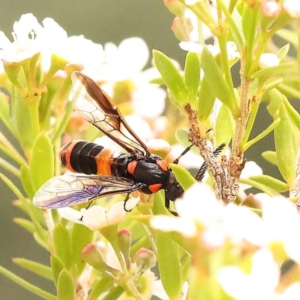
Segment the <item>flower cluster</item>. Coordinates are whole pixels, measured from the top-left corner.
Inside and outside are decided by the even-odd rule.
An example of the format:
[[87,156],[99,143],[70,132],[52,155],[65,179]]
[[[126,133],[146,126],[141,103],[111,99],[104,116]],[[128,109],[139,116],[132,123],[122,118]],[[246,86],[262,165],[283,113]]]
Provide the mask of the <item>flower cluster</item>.
[[[211,263],[217,270],[215,278],[227,294],[236,299],[268,299],[276,296],[280,299],[293,299],[299,291],[300,281],[287,280],[284,284],[280,283],[281,267],[282,263],[288,259],[294,261],[294,268],[298,270],[300,262],[300,243],[297,237],[300,224],[300,217],[295,206],[285,198],[280,196],[272,198],[264,194],[257,194],[255,197],[261,208],[261,217],[247,207],[234,204],[225,205],[216,199],[214,194],[205,184],[196,184],[184,193],[183,198],[176,201],[176,210],[179,215],[178,219],[166,216],[156,216],[151,221],[152,227],[166,232],[178,232],[184,237],[187,248],[195,259],[193,267],[199,270],[203,269],[204,250],[208,265],[208,277]],[[223,259],[219,261],[213,261],[214,255],[219,249],[223,249]],[[284,275],[288,277],[288,273],[293,274],[294,270],[288,269]],[[287,294],[292,298],[285,298]]]

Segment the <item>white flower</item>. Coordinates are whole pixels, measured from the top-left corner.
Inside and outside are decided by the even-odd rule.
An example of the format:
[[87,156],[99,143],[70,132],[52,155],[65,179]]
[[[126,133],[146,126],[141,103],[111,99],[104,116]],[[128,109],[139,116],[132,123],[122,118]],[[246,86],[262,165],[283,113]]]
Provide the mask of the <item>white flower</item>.
[[[100,206],[93,206],[88,209],[84,208],[78,211],[69,207],[62,208],[58,209],[59,214],[64,218],[75,223],[81,224],[87,226],[91,230],[95,231],[105,227],[116,225],[122,221],[123,221],[127,213],[124,209],[124,203],[122,200],[121,202],[117,202],[110,207],[110,209],[107,209]],[[126,204],[126,209],[129,210],[133,208],[139,202],[139,198],[130,198]]]
[[279,59],[275,54],[271,53],[262,53],[259,60],[259,64],[261,68],[265,68],[269,67],[278,66],[279,64]]
[[12,33],[14,41],[10,42],[9,40],[1,30],[0,33],[0,59],[10,63],[15,62],[20,62],[24,60],[32,57],[36,54],[40,52],[44,49],[44,46],[40,37],[41,37],[43,33],[43,29],[35,17],[31,14],[25,14],[21,16],[20,20],[15,22],[13,26],[13,33]]
[[[180,42],[179,45],[181,49],[192,52],[201,53],[205,47],[210,51],[213,56],[217,56],[220,52],[220,49],[218,44],[214,45],[202,45],[198,43],[192,42]],[[238,59],[240,58],[240,55],[238,51],[237,52],[237,47],[235,43],[231,41],[230,41],[226,43],[228,58],[229,60]]]
[[45,33],[43,36],[43,42],[47,47],[48,51],[44,51],[43,56],[44,54],[43,68],[45,70],[49,69],[50,58],[48,57],[52,54],[55,54],[67,60],[70,64],[74,64],[79,66],[83,68],[95,68],[95,66],[98,66],[103,63],[104,59],[104,55],[103,48],[100,44],[95,43],[90,40],[84,38],[84,36],[73,36],[69,37],[64,29],[57,23],[51,18],[45,18],[42,23],[43,23]]
[[218,270],[217,277],[222,287],[226,293],[235,299],[242,300],[260,300],[271,299],[270,296],[274,295],[275,289],[278,283],[280,274],[279,269],[270,251],[266,249],[260,249],[252,257],[252,266],[250,274],[243,272],[240,268],[233,266],[224,267]]
[[300,240],[298,230],[300,227],[300,216],[294,204],[288,200],[281,196],[274,197],[272,198],[266,195],[255,195],[261,200],[262,210],[262,218],[264,225],[262,235],[264,232],[264,245],[272,244],[270,243],[275,242],[281,242],[283,245],[289,257],[295,261],[300,265]]
[[187,237],[195,236],[200,234],[200,239],[203,245],[208,248],[213,248],[220,247],[228,240],[237,245],[241,245],[246,242],[256,245],[262,245],[264,236],[260,234],[263,223],[260,217],[251,211],[249,208],[233,204],[225,205],[223,202],[216,200],[214,193],[204,184],[197,183],[185,192],[183,199],[176,199],[175,204],[176,210],[179,215],[178,218],[163,216],[154,217],[151,221],[151,225],[155,228],[165,231],[176,231]]
[[300,17],[300,1],[298,0],[284,0],[283,4],[282,5],[283,9],[292,17],[295,18]]
[[[241,179],[247,179],[252,176],[258,176],[263,174],[263,172],[261,168],[253,161],[248,161],[242,171],[241,175]],[[239,190],[240,196],[241,198],[245,198],[246,195],[244,191],[247,189],[251,188],[252,186],[246,184],[240,183],[239,186]]]

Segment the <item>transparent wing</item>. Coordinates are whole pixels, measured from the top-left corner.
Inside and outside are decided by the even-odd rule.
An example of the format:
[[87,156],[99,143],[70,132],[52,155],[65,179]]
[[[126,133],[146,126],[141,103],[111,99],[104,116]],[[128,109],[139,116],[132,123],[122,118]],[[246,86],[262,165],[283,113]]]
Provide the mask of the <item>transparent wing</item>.
[[100,88],[94,81],[87,76],[79,72],[73,72],[72,77],[73,87],[71,97],[74,102],[74,109],[80,113],[88,121],[130,153],[134,153],[138,152],[144,155],[148,155],[149,152],[146,146],[134,132],[127,123],[117,108],[117,107],[112,104],[109,96],[103,91]]
[[114,194],[129,193],[140,188],[142,184],[136,184],[133,182],[125,179],[112,176],[96,176],[74,175],[63,175],[61,176],[53,177],[42,186],[35,195],[33,199],[33,204],[40,208],[46,208],[50,209],[66,207],[89,202],[97,198]]

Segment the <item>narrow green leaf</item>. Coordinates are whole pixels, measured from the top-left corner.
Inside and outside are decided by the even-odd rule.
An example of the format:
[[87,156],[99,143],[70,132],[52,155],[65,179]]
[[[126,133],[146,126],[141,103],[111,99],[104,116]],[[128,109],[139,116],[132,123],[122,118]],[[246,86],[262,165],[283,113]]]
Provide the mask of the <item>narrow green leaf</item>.
[[0,118],[4,124],[12,134],[16,137],[17,137],[17,135],[15,129],[12,125],[10,115],[10,104],[8,96],[3,93],[0,93]]
[[275,147],[277,155],[278,167],[281,174],[288,184],[290,189],[293,189],[294,187],[296,159],[298,153],[296,136],[292,122],[288,114],[285,106],[281,105],[279,114],[281,121],[274,131]]
[[[246,50],[247,56],[246,54],[245,75],[246,77],[250,77],[249,71],[253,66],[254,53],[255,40],[257,32],[257,26],[259,19],[259,14],[257,9],[253,8],[249,5],[245,3],[243,11],[242,20],[243,31],[246,42]],[[256,66],[254,66],[255,68],[256,70]]]
[[106,300],[119,299],[122,294],[124,293],[124,289],[120,286],[119,285],[115,287],[106,294],[105,297],[102,298],[102,300]]
[[228,107],[223,104],[220,109],[219,112],[216,123],[216,132],[215,130],[216,138],[216,145],[220,145],[224,142],[228,146],[233,136],[235,128],[235,122],[230,111]]
[[75,300],[76,298],[75,288],[75,284],[73,281],[71,274],[65,269],[63,269],[60,273],[58,278],[57,287],[57,299],[60,300]]
[[295,66],[295,64],[293,63],[282,63],[276,66],[261,69],[256,72],[252,74],[252,78],[264,79],[265,80],[268,78],[276,76],[280,76],[285,77],[287,72],[290,72]]
[[239,110],[236,105],[235,100],[232,96],[233,93],[231,93],[230,88],[224,78],[222,72],[217,63],[215,59],[208,49],[205,47],[202,52],[201,57],[201,64],[208,84],[214,96],[218,98],[221,102],[228,106],[232,112],[234,116],[238,116]]
[[35,193],[33,189],[32,184],[30,178],[30,170],[28,166],[21,166],[20,172],[21,180],[22,185],[27,195],[30,199],[32,199]]
[[278,195],[278,192],[275,190],[269,187],[254,180],[248,178],[246,179],[240,179],[239,182],[243,184],[249,185],[260,190],[265,193],[271,197]]
[[276,118],[269,126],[254,138],[243,145],[241,147],[243,152],[246,152],[248,148],[255,144],[256,143],[270,133],[278,126],[280,122],[280,118]]
[[20,226],[29,232],[33,234],[35,231],[35,227],[33,223],[27,219],[19,218],[14,218],[13,221]]
[[164,81],[167,86],[176,99],[180,104],[186,104],[189,98],[189,91],[181,75],[175,66],[171,59],[162,53],[154,49],[153,54],[154,62]]
[[93,236],[93,231],[90,230],[85,226],[78,224],[74,224],[72,230],[72,241],[73,259],[73,263],[77,265],[78,272],[80,275],[85,266],[85,262],[83,261],[81,257],[81,253],[83,249],[88,243],[92,242]]
[[7,278],[21,286],[25,289],[42,298],[42,299],[53,300],[57,300],[57,298],[53,295],[43,290],[28,282],[11,272],[4,268],[0,266],[0,273],[7,277]]
[[267,106],[268,112],[269,112],[271,116],[275,117],[283,101],[283,97],[281,92],[274,88],[275,89],[270,90],[268,94],[270,99],[269,105]]
[[94,281],[90,294],[89,293],[90,300],[95,300],[99,299],[100,295],[108,291],[112,288],[113,288],[113,281],[111,277],[107,276],[104,275],[101,279]]
[[[192,143],[188,141],[188,131],[180,128],[176,130],[175,135],[176,140],[184,147],[186,148],[190,146],[191,144]],[[198,155],[199,155],[199,149],[197,147],[193,146],[190,150],[192,152]]]
[[33,261],[23,258],[14,258],[13,261],[15,263],[23,268],[28,270],[40,276],[50,280],[53,280],[53,274],[50,267],[37,262]]
[[177,180],[183,188],[185,190],[186,190],[190,187],[195,183],[196,183],[196,180],[187,170],[180,166],[176,164],[170,164],[170,166],[175,175],[175,176]]
[[32,129],[32,125],[30,121],[31,119],[29,108],[28,106],[21,95],[19,90],[15,87],[13,96],[12,96],[14,100],[12,103],[13,125],[14,123],[17,129],[19,139],[23,149],[28,153],[32,147],[32,146],[34,139],[34,133]]
[[207,120],[209,117],[214,105],[216,98],[211,89],[209,85],[207,80],[208,76],[206,75],[205,75],[202,80],[200,89],[198,97],[198,107],[197,112],[199,120]]
[[154,215],[165,214],[169,214],[168,210],[165,205],[165,197],[163,197],[163,194],[161,190],[153,195],[153,206],[152,210],[154,214]]
[[291,105],[287,98],[283,95],[282,94],[282,98],[288,113],[291,119],[295,125],[298,129],[300,132],[300,116],[296,109]]
[[52,144],[55,145],[55,144],[60,137],[61,137],[67,126],[70,119],[71,115],[73,111],[73,104],[70,102],[69,102],[66,108],[66,112],[58,127],[54,133],[52,140]]
[[195,107],[199,86],[200,80],[200,65],[199,58],[197,54],[192,52],[188,52],[185,63],[184,77],[185,83],[189,91],[189,103],[190,103],[192,107]]
[[277,51],[276,55],[278,58],[280,62],[285,58],[288,53],[288,52],[290,48],[290,44],[286,44]]
[[173,300],[178,299],[181,287],[181,279],[180,268],[177,245],[171,240],[169,239],[167,234],[162,232],[157,232],[156,240],[157,250],[158,256],[157,254],[159,273],[160,271],[160,277],[164,288],[169,298],[169,299]]
[[262,153],[262,157],[269,162],[274,165],[278,166],[278,162],[276,152],[274,151],[266,151]]
[[30,177],[34,190],[36,191],[49,179],[54,176],[54,160],[53,147],[49,138],[44,133],[40,133],[37,137],[34,142],[31,159],[30,164]]
[[55,285],[57,286],[57,283],[59,275],[64,267],[62,262],[59,257],[52,255],[51,254],[50,261],[50,262],[52,270],[53,277]]
[[55,226],[55,227],[53,231],[53,239],[55,250],[56,255],[60,258],[66,268],[69,270],[72,264],[72,245],[70,236],[69,232],[65,226],[60,223]]
[[279,193],[280,193],[284,192],[288,190],[288,185],[285,183],[279,180],[267,175],[260,175],[256,176],[253,176],[249,177],[250,180],[258,182],[260,184],[262,184],[273,189]]

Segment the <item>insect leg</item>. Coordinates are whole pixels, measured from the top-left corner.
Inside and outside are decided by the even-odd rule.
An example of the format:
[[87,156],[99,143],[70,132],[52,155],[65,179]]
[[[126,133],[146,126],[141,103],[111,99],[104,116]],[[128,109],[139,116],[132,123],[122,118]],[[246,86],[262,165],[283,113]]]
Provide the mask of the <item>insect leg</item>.
[[124,210],[127,212],[131,212],[132,210],[131,209],[127,209],[126,206],[127,202],[129,199],[129,197],[130,193],[127,193],[127,195],[125,199],[124,200]]

